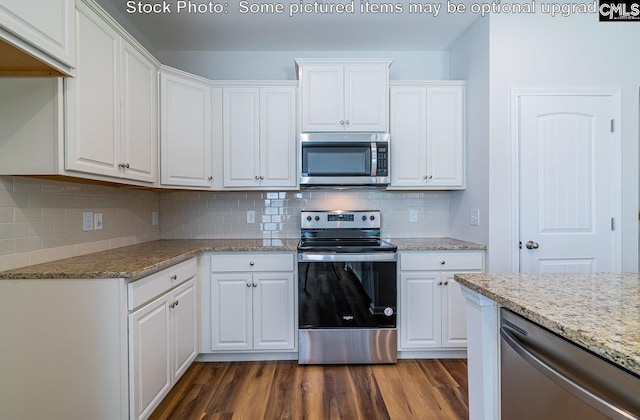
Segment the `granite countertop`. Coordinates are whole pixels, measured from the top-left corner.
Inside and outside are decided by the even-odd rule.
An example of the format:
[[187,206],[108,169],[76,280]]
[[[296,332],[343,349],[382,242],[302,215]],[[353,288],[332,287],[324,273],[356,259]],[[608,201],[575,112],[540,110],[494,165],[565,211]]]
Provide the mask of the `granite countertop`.
[[[0,279],[63,279],[86,278],[123,278],[135,280],[204,252],[256,252],[267,251],[296,252],[299,239],[295,238],[288,239],[219,239],[197,240],[161,240],[134,245],[20,268],[8,271],[0,272]],[[411,238],[409,239],[390,239],[391,242],[397,245],[399,250],[456,250],[485,249],[485,246],[448,238]]]
[[563,274],[459,274],[455,276],[456,281],[505,307],[620,366],[640,376],[640,273],[623,273]]
[[451,238],[384,238],[387,240],[397,246],[399,251],[409,251],[413,250],[418,251],[445,250],[486,250],[486,246],[484,245],[468,242]]
[[241,239],[211,239],[209,240],[161,240],[118,248],[16,269],[0,272],[0,279],[63,279],[86,278],[116,278],[137,279],[208,251],[230,252],[273,251],[296,251],[298,239],[284,239],[280,240],[268,239],[263,240]]

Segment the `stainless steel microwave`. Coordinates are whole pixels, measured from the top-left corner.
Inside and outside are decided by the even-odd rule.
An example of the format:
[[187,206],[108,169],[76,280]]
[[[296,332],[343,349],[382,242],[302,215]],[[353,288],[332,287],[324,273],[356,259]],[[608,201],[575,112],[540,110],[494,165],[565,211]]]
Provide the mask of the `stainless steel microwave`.
[[300,135],[300,186],[378,186],[383,187],[389,184],[389,134],[377,133],[304,133]]

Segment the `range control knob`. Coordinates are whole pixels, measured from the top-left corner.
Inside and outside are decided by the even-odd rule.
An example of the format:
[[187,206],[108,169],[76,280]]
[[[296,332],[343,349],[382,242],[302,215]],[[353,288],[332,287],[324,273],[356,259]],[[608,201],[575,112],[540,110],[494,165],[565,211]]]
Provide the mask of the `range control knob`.
[[307,216],[306,219],[306,220],[310,222],[312,219],[312,217],[311,216]]
[[364,215],[361,217],[362,221],[366,221],[367,218],[366,215]]
[[320,217],[319,216],[315,216],[315,221],[319,221],[320,219]]
[[368,218],[372,221],[376,220],[375,219],[375,216],[373,215],[372,215]]

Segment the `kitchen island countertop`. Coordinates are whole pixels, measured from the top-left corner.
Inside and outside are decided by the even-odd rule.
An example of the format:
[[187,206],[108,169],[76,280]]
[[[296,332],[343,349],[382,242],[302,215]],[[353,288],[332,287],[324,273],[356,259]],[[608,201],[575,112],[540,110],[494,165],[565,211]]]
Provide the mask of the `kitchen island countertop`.
[[640,376],[640,273],[593,273],[531,274],[464,274],[454,276],[457,282],[530,320],[610,361],[619,366]]

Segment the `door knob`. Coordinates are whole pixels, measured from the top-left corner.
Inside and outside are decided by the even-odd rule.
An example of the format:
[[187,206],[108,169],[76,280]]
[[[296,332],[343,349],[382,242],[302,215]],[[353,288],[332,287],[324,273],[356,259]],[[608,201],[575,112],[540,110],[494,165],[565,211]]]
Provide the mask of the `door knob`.
[[539,248],[539,244],[536,242],[532,241],[528,241],[526,244],[526,248],[529,249],[537,249]]

